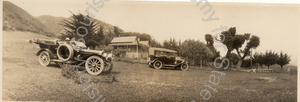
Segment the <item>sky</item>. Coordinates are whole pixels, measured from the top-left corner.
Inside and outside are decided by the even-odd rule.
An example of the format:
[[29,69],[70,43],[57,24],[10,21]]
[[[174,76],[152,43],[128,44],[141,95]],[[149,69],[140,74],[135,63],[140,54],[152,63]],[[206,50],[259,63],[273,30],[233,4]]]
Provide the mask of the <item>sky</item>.
[[[203,14],[205,10],[199,10],[203,4],[196,6],[195,2],[188,1],[172,2],[168,0],[162,0],[165,2],[159,2],[156,0],[152,2],[146,0],[142,1],[122,1],[111,0],[106,2],[102,8],[98,9],[98,12],[92,11],[96,18],[121,28],[125,31],[147,33],[160,42],[170,39],[172,37],[178,40],[193,39],[205,42],[204,34],[209,34],[213,35],[220,32],[212,32],[212,30],[221,27],[219,26],[236,27],[238,34],[250,33],[259,36],[261,42],[259,48],[252,50],[255,52],[264,52],[267,50],[272,50],[277,52],[281,51],[293,56],[291,64],[297,64],[297,45],[298,47],[297,38],[299,37],[300,29],[300,22],[299,18],[300,10],[299,1],[295,0],[251,0],[249,4],[249,0],[229,0],[236,3],[221,3],[226,0],[211,0],[214,2],[209,2],[212,6],[212,10],[215,11],[214,17],[218,17],[220,20],[203,22],[201,18],[206,18],[209,16]],[[47,15],[66,17],[72,16],[71,15],[70,11],[77,14],[78,12],[85,13],[86,8],[88,7],[87,3],[91,4],[92,0],[32,0],[8,0],[22,8],[34,16]],[[220,47],[216,48],[221,51],[221,55],[225,55],[226,50]]]

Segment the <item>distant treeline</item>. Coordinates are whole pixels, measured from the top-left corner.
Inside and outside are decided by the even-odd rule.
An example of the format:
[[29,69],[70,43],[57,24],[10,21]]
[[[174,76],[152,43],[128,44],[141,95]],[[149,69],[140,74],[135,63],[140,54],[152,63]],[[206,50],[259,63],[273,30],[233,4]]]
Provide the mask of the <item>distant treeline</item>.
[[[258,67],[259,64],[260,66],[264,65],[268,66],[268,68],[272,65],[276,64],[280,65],[283,70],[283,65],[287,65],[291,61],[290,56],[286,53],[280,52],[279,54],[274,52],[275,51],[267,51],[264,53],[256,53],[252,56],[252,50],[250,49],[256,49],[260,44],[260,39],[259,37],[255,35],[250,36],[252,35],[250,33],[240,34],[236,34],[236,29],[235,27],[231,27],[226,31],[221,32],[222,36],[221,35],[213,37],[210,33],[205,35],[206,44],[203,43],[198,40],[189,39],[182,42],[183,41],[176,41],[173,37],[169,40],[165,40],[163,43],[163,47],[170,49],[172,49],[178,51],[180,56],[184,57],[190,62],[192,62],[190,64],[199,66],[200,65],[209,65],[211,66],[214,61],[217,57],[220,57],[220,52],[215,49],[214,45],[214,41],[222,41],[224,42],[220,42],[228,48],[227,52],[224,58],[228,58],[230,61],[231,66],[234,65],[239,69],[240,67],[244,67],[251,68],[251,66]],[[245,47],[242,49],[243,44]],[[234,50],[237,53],[233,53]]]

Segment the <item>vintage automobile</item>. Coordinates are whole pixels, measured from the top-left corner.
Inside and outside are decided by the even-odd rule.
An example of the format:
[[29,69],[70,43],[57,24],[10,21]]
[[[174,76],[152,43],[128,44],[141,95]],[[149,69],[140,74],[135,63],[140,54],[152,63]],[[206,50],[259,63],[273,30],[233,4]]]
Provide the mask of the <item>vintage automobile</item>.
[[163,67],[172,67],[179,68],[183,71],[187,71],[189,67],[188,62],[184,61],[182,58],[177,56],[177,51],[172,50],[163,48],[159,48],[151,47],[149,49],[149,53],[148,62],[149,66],[156,69],[161,69]]
[[80,42],[72,40],[55,40],[35,39],[30,39],[29,41],[30,43],[34,43],[39,45],[40,49],[36,54],[39,58],[39,63],[43,66],[48,66],[51,62],[55,62],[55,63],[60,65],[63,64],[68,64],[79,65],[84,66],[87,72],[92,75],[98,75],[102,72],[110,72],[112,69],[112,61],[113,55],[110,53],[105,53],[104,51],[96,50],[89,50],[83,42]]

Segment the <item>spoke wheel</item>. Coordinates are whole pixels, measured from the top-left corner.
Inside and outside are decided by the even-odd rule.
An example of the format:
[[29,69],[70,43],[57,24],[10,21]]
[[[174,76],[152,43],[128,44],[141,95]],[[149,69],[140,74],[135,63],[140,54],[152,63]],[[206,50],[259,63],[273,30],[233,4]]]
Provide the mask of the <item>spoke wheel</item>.
[[187,71],[189,67],[188,64],[184,63],[183,65],[182,63],[180,67],[182,71]]
[[39,56],[39,63],[43,66],[45,67],[49,65],[50,63],[50,54],[46,51],[42,51]]
[[103,71],[104,67],[104,63],[103,59],[97,56],[93,56],[89,57],[86,61],[85,66],[87,72],[92,75],[98,75]]
[[153,67],[156,69],[161,69],[162,67],[162,62],[158,60],[153,63]]

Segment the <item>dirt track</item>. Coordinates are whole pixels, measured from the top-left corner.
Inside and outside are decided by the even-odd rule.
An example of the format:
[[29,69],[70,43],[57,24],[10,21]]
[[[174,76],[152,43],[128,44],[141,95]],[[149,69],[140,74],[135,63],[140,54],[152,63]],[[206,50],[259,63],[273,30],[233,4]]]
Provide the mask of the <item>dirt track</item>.
[[[94,101],[88,97],[87,92],[83,92],[81,91],[89,85],[79,84],[74,80],[62,76],[61,68],[59,66],[53,65],[49,67],[43,67],[38,63],[38,59],[34,54],[39,50],[32,44],[26,43],[26,40],[30,38],[47,38],[40,35],[30,33],[18,32],[3,32],[3,91],[3,100],[16,101]],[[114,62],[114,67],[112,75],[115,77],[117,81],[110,82],[100,81],[108,75],[93,76],[92,78],[99,79],[93,86],[99,90],[100,95],[103,95],[99,101],[101,101],[104,96],[106,102],[131,102],[156,101],[171,102],[175,101],[180,102],[189,102],[193,100],[201,101],[199,93],[208,82],[208,77],[212,74],[210,70],[203,70],[193,67],[188,71],[184,72],[179,70],[168,69],[157,70],[149,68],[146,64],[134,64],[122,62]],[[212,93],[211,101],[228,101],[233,102],[256,101],[261,101],[265,102],[274,101],[280,102],[281,101],[296,101],[297,93],[297,76],[293,75],[277,73],[249,73],[243,72],[225,71],[226,75],[221,78],[220,85],[214,86],[218,91],[218,93]],[[270,77],[275,79],[273,82],[269,82],[254,80],[253,77]]]

